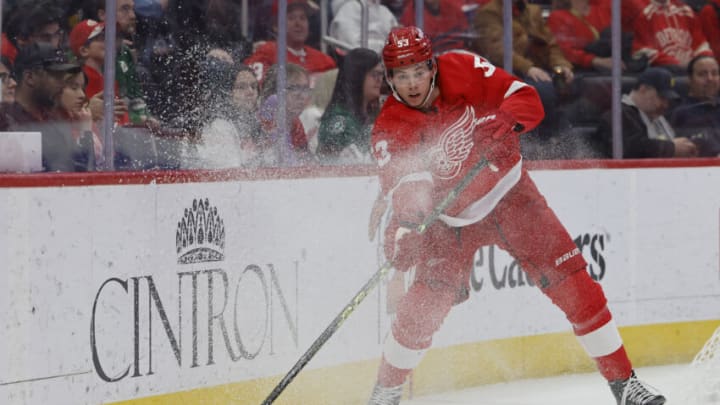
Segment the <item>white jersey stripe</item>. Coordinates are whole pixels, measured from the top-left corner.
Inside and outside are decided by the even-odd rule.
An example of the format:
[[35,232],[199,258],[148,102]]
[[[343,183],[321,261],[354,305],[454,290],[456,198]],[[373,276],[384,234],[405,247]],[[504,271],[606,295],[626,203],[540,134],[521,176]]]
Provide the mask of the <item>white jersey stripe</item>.
[[528,84],[522,82],[515,80],[517,81],[513,81],[504,95],[505,100],[506,99],[523,87],[528,86]]
[[622,345],[622,340],[614,320],[611,319],[609,322],[594,331],[582,336],[577,336],[578,340],[590,357],[596,358],[608,355],[618,350]]
[[416,172],[405,175],[401,178],[397,183],[387,194],[385,198],[386,200],[391,202],[393,194],[398,187],[404,183],[408,182],[417,181],[427,181],[433,184],[433,178],[431,172]]
[[391,365],[400,369],[414,369],[419,364],[427,350],[427,349],[414,350],[401,345],[394,337],[392,330],[386,338],[383,351],[384,359]]
[[509,170],[503,178],[501,178],[489,192],[481,198],[471,204],[466,208],[456,217],[441,215],[440,219],[449,226],[456,227],[466,226],[478,222],[487,216],[497,205],[500,201],[517,183],[520,180],[522,172],[522,158],[520,158],[516,164]]

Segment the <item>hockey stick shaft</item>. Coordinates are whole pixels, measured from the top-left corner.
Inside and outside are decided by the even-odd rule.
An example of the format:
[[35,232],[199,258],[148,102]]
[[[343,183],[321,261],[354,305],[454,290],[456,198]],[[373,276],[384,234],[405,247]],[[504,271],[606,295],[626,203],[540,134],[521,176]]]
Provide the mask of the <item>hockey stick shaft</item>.
[[[352,299],[332,321],[277,385],[270,394],[262,403],[262,405],[271,405],[296,376],[340,327],[343,323],[377,285],[393,266],[391,262],[386,262],[365,284]],[[468,186],[473,179],[488,163],[486,159],[482,159],[474,166],[468,172],[433,210],[415,230],[421,234],[425,232],[429,226],[439,218],[443,211],[449,207],[457,198],[460,193]]]

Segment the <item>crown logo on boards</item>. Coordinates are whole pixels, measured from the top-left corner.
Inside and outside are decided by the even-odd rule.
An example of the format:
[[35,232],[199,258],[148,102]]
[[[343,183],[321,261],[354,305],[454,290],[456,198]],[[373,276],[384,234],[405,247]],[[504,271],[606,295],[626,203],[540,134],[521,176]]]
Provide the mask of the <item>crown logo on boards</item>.
[[194,199],[191,208],[186,208],[182,219],[178,224],[176,236],[176,245],[179,264],[187,264],[218,261],[224,260],[225,231],[223,222],[217,212],[217,208],[210,205],[209,200],[205,199]]

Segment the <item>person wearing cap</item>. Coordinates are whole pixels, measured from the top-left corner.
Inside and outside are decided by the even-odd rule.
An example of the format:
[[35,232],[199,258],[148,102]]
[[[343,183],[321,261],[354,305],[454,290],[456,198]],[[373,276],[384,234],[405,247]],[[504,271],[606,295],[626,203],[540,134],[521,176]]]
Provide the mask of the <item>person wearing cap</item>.
[[[637,82],[629,93],[622,96],[622,110],[623,158],[649,158],[692,157],[697,156],[697,149],[695,144],[686,137],[677,137],[673,128],[664,116],[668,111],[672,103],[676,102],[681,98],[675,90],[675,82],[670,72],[664,68],[652,67],[645,70],[638,78]],[[612,157],[612,134],[611,111],[607,111],[603,116],[597,133],[601,151],[606,157]]]
[[68,125],[55,119],[52,111],[64,88],[66,75],[70,73],[78,73],[82,70],[79,65],[68,61],[65,51],[50,44],[40,42],[27,45],[19,50],[14,66],[14,73],[17,83],[14,103],[0,103],[0,131],[29,131],[41,133],[42,162],[45,171],[85,171],[87,162],[83,162],[83,152],[73,138]]
[[[103,72],[105,52],[105,36],[104,23],[89,18],[80,22],[74,26],[69,36],[70,49],[82,66],[82,70],[87,80],[84,90],[87,97],[91,99],[90,106],[95,121],[102,119],[103,110],[102,95],[104,87],[104,81]],[[120,125],[125,125],[130,121],[125,101],[118,98],[114,103],[116,122]],[[118,84],[115,80],[115,96],[119,94]]]
[[688,94],[681,104],[674,110],[670,121],[678,134],[686,136],[695,142],[698,147],[698,155],[702,157],[720,157],[720,68],[717,60],[713,56],[701,55],[692,59],[688,66],[688,75],[689,83]]
[[[146,124],[149,118],[144,93],[137,73],[136,52],[133,42],[137,32],[137,17],[135,13],[135,4],[133,0],[116,0],[117,35],[116,44],[117,44],[115,70],[115,96],[120,98],[114,102],[123,104],[130,111],[126,118],[118,118],[118,123],[122,125],[131,124]],[[104,22],[106,13],[104,1],[98,1],[88,6],[87,13],[99,22]],[[100,87],[96,92],[93,78],[90,76],[88,94],[89,98],[104,88]]]
[[[317,10],[317,4],[308,0],[287,0],[287,62],[299,65],[304,68],[310,73],[318,73],[336,68],[336,63],[331,57],[306,44],[309,37],[309,16]],[[244,63],[252,67],[258,80],[262,81],[268,69],[277,62],[277,41],[267,41],[259,46],[252,55],[245,59]],[[273,13],[277,18],[278,12],[278,4],[276,0],[273,6]]]
[[101,72],[103,71],[105,52],[105,45],[104,41],[105,37],[104,23],[90,19],[86,19],[75,25],[70,33],[69,40],[70,49],[82,65],[82,69],[88,79],[88,83],[86,88],[86,92],[89,98],[103,90],[103,76]]

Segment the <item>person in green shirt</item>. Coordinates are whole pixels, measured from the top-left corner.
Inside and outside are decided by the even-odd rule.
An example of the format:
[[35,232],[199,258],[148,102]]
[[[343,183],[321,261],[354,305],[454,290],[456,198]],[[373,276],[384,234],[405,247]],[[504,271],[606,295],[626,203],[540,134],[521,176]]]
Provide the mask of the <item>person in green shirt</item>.
[[337,78],[331,99],[321,118],[318,134],[318,147],[316,152],[321,162],[328,164],[368,164],[373,162],[370,149],[370,132],[380,106],[380,98],[383,81],[383,71],[379,55],[370,49],[356,48],[347,53],[340,65]]

